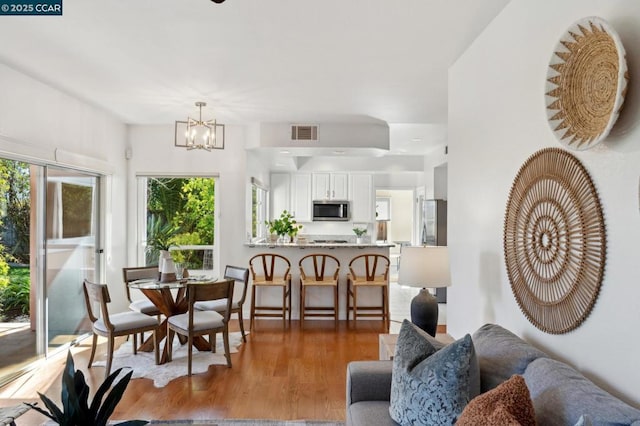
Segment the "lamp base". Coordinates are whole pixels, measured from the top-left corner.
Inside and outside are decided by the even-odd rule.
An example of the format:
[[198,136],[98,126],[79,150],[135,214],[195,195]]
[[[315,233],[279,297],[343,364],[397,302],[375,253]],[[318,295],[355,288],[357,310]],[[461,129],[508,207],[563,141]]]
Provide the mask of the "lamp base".
[[437,328],[438,316],[438,312],[439,310],[437,300],[429,291],[423,288],[412,300],[410,308],[411,314],[411,320],[413,324],[425,331],[432,336],[435,337]]

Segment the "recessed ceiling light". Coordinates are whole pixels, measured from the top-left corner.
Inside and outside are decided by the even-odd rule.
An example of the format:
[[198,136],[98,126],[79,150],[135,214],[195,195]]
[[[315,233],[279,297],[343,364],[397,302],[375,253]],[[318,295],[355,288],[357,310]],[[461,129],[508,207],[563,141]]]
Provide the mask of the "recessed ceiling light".
[[283,154],[287,155],[285,154],[290,154],[290,151],[286,150],[282,150],[281,152],[280,150],[280,154]]
[[408,151],[405,149],[399,149],[398,151],[401,153],[405,153]]
[[421,138],[415,137],[417,138],[412,138],[411,141],[414,142],[421,142],[422,140]]
[[337,155],[340,155],[345,154],[345,151],[341,150],[334,150],[333,153]]

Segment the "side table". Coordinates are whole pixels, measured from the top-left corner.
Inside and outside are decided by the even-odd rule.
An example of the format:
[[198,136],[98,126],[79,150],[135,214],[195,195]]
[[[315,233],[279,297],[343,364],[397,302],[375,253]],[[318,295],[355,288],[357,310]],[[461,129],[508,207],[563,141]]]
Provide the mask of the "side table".
[[[392,360],[394,355],[397,342],[398,334],[379,334],[379,360]],[[452,343],[455,339],[451,335],[443,333],[436,333],[436,339],[441,342],[447,344]]]

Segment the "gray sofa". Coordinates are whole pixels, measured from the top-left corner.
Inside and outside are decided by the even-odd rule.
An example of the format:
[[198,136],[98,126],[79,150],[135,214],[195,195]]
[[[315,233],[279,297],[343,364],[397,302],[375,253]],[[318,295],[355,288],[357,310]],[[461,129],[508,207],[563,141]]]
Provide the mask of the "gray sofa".
[[[640,410],[634,408],[601,389],[568,365],[550,358],[543,352],[498,325],[487,324],[475,332],[472,337],[480,368],[481,392],[487,392],[517,373],[524,377],[533,402],[538,425],[550,426],[599,425],[627,425],[640,426]],[[352,426],[396,426],[389,413],[392,361],[356,361],[349,364],[347,368],[346,409],[346,423]]]

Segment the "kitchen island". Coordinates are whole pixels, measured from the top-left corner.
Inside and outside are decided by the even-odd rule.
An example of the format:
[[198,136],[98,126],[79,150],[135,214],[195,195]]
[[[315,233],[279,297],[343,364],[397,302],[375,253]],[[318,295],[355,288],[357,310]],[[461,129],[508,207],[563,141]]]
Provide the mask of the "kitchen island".
[[[307,255],[316,253],[329,254],[337,258],[340,262],[339,281],[339,320],[347,319],[347,276],[351,259],[361,254],[382,254],[389,257],[389,249],[396,245],[388,243],[377,244],[373,243],[338,242],[338,240],[329,239],[320,242],[317,240],[303,244],[295,243],[270,243],[266,242],[250,243],[245,243],[245,246],[255,249],[255,254],[262,253],[272,253],[284,256],[291,262],[292,310],[292,319],[300,319],[300,278],[299,263],[300,259]],[[307,306],[324,306],[332,304],[333,296],[331,292],[321,288],[307,288]],[[381,295],[379,289],[361,289],[358,294],[359,305],[372,305],[379,304]],[[281,301],[281,293],[274,291],[259,291],[260,303],[277,306]],[[328,316],[326,320],[332,320]]]

